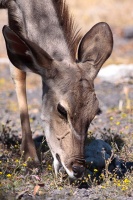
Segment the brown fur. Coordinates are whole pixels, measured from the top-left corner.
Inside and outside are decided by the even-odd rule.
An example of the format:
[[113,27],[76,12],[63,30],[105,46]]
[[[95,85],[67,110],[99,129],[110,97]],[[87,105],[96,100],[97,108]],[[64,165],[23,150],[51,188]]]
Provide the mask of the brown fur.
[[[80,41],[80,35],[76,28],[72,18],[69,13],[68,8],[64,0],[8,0],[6,5],[8,9],[9,19],[9,27],[4,25],[3,32],[7,49],[8,56],[13,65],[11,65],[11,71],[16,87],[16,91],[18,99],[22,129],[22,144],[21,149],[24,150],[24,156],[26,160],[30,156],[37,164],[39,160],[36,151],[31,132],[28,111],[28,107],[26,97],[26,72],[30,70],[32,72],[40,75],[42,79],[43,89],[41,116],[42,124],[44,127],[46,139],[51,150],[54,160],[54,166],[56,174],[58,173],[61,163],[71,178],[82,177],[84,169],[84,147],[86,135],[89,126],[99,109],[98,99],[95,94],[94,87],[94,80],[98,73],[102,65],[110,55],[112,51],[113,43],[112,33],[108,24],[101,22],[92,27]],[[0,5],[5,6],[1,0],[0,1]]]

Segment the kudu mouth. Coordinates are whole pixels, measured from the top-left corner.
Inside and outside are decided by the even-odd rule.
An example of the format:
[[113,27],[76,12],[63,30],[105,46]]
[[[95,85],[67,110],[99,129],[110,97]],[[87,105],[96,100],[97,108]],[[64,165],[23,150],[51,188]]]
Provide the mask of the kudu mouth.
[[76,161],[72,162],[72,169],[74,173],[74,176],[77,178],[79,178],[83,176],[84,175],[85,167],[85,159],[83,158],[75,158],[75,160]]
[[73,156],[67,159],[67,161],[63,163],[63,161],[62,163],[59,155],[60,154],[56,154],[56,157],[58,160],[62,165],[65,169],[70,178],[74,179],[82,177],[84,175],[85,167],[85,160],[83,156]]

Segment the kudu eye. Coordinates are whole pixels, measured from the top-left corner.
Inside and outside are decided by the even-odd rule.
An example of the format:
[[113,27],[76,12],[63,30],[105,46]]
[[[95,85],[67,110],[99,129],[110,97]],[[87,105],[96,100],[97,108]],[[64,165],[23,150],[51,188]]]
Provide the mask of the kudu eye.
[[59,113],[63,118],[67,120],[67,112],[63,106],[59,103],[57,106],[57,109]]

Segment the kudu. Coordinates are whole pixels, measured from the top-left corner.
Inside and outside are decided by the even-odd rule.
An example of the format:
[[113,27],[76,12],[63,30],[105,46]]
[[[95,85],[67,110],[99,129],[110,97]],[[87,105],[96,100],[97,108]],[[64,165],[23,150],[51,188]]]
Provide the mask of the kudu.
[[75,178],[82,176],[84,169],[84,145],[89,125],[99,110],[99,104],[94,89],[94,80],[103,64],[110,55],[112,51],[113,43],[112,33],[109,26],[103,22],[97,24],[82,37],[76,29],[73,19],[69,16],[68,8],[64,0],[0,0],[0,8],[8,8],[9,27],[4,25],[3,34],[5,39],[8,56],[12,64],[11,67],[11,71],[12,77],[15,83],[20,112],[22,131],[22,139],[21,150],[23,150],[25,159],[31,157],[34,162],[39,162],[32,136],[29,119],[26,95],[26,72],[29,71],[38,74],[42,77],[43,92],[42,99],[42,110],[41,117],[44,128],[47,141],[54,159],[54,168],[57,175],[61,163],[70,177]]

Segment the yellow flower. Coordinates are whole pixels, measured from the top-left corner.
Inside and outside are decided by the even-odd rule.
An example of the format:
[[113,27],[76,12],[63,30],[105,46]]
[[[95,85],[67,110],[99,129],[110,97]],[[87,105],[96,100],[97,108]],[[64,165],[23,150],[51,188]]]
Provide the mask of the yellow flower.
[[99,171],[96,169],[94,169],[95,174],[97,172]]
[[117,183],[117,186],[120,187],[122,185],[119,183]]
[[120,125],[120,122],[118,121],[117,120],[116,125]]
[[10,174],[5,175],[8,177],[6,178],[11,178],[12,175]]
[[50,165],[48,165],[48,170],[52,170],[52,166]]
[[0,165],[2,162],[3,161],[0,161]]
[[125,178],[123,182],[127,184],[129,184],[131,181],[129,179]]
[[4,173],[0,172],[0,176],[1,175]]
[[126,186],[123,186],[122,189],[122,191],[124,191],[128,189]]
[[25,163],[23,163],[23,166],[26,167],[28,165]]
[[122,118],[126,118],[127,116],[127,114],[126,113],[122,113]]
[[112,117],[110,117],[111,122],[114,118]]
[[20,161],[17,159],[14,161],[17,163]]
[[107,188],[105,186],[101,186],[102,190],[103,189]]

